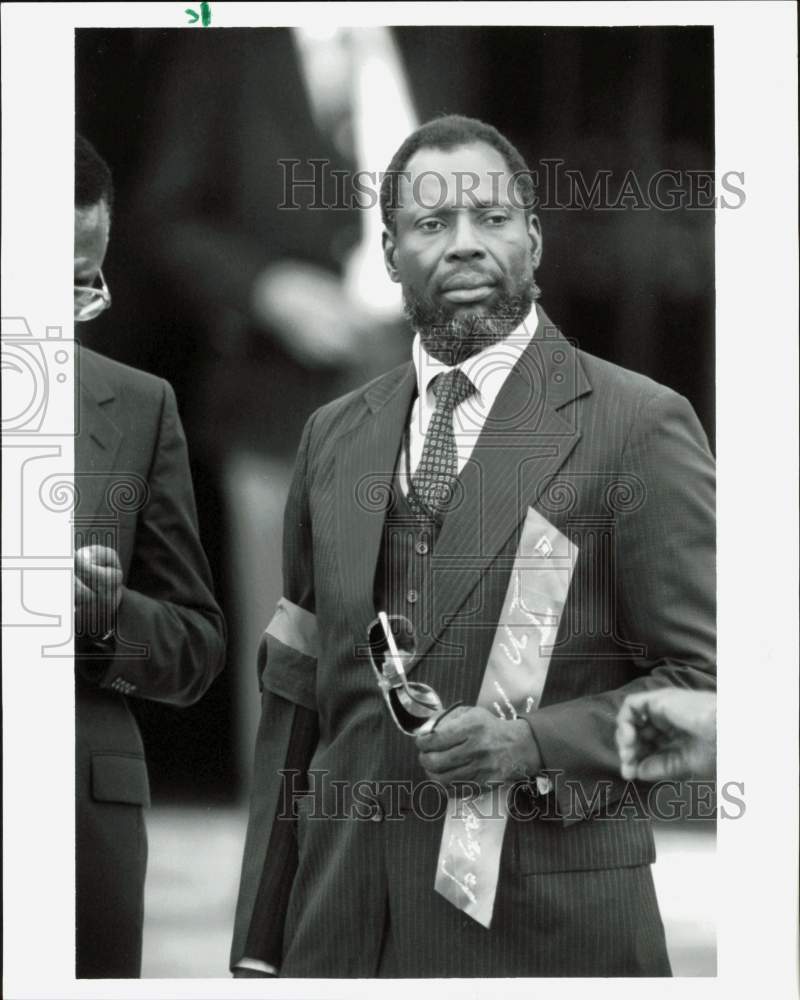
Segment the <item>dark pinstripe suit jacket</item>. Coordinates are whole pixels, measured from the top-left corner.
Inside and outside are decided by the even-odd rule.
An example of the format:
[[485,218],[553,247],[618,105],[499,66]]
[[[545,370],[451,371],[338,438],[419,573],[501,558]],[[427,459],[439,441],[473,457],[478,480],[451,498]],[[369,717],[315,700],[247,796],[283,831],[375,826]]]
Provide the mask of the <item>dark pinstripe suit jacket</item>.
[[[538,334],[510,373],[464,471],[462,501],[446,516],[424,579],[424,599],[408,609],[420,636],[414,678],[430,683],[448,702],[477,698],[525,516],[531,507],[569,537],[579,552],[539,708],[529,719],[545,765],[556,774],[556,790],[537,819],[513,819],[507,826],[492,928],[486,931],[432,891],[442,820],[426,818],[386,782],[423,782],[412,741],[393,729],[359,646],[374,615],[373,588],[388,491],[415,388],[413,366],[406,365],[318,411],[306,425],[285,520],[285,597],[315,614],[320,636],[316,657],[266,636],[262,716],[256,749],[254,786],[231,962],[245,955],[275,964],[288,976],[470,976],[657,975],[670,971],[649,869],[654,853],[652,834],[620,779],[613,735],[619,702],[630,690],[667,685],[713,687],[715,655],[713,462],[702,430],[688,402],[663,386],[576,350],[540,311]],[[292,766],[310,767],[309,794],[297,799],[297,840],[283,850],[276,831],[287,790],[279,775],[289,743]]]

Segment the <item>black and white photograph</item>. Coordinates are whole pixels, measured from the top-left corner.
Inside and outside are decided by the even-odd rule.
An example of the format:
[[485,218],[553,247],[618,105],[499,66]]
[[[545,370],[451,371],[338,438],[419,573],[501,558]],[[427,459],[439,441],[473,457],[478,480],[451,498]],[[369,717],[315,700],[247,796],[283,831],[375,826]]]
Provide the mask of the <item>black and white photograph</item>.
[[[500,11],[473,4],[211,4],[3,5],[3,297],[4,995],[11,997],[370,996],[374,988],[438,995],[534,995],[544,978],[557,995],[645,988],[654,995],[725,996],[732,988],[795,996],[797,911],[797,248],[796,11],[788,4],[514,4]],[[73,247],[72,315],[63,272]]]

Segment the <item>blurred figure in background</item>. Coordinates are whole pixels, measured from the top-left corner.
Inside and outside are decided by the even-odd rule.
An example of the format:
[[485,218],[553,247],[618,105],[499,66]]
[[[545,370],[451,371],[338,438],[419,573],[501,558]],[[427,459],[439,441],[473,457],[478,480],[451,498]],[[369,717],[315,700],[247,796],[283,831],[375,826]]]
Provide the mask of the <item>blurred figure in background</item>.
[[620,756],[622,777],[629,780],[637,779],[649,781],[690,778],[714,779],[716,756],[716,693],[665,688],[628,695],[622,705],[617,720],[616,739]]
[[[239,684],[239,712],[243,749],[252,745],[259,708],[251,686],[252,653],[281,593],[280,569],[282,518],[294,457],[305,419],[317,406],[401,362],[410,348],[399,293],[382,275],[377,175],[403,137],[415,128],[420,100],[423,114],[444,109],[466,91],[466,59],[442,65],[442,53],[417,45],[412,73],[391,28],[305,28],[186,33],[163,87],[136,204],[154,282],[166,285],[198,338],[195,374],[187,395],[187,427],[201,475],[195,478],[200,491],[219,494],[229,540],[228,601]],[[353,187],[353,171],[364,171],[361,196]],[[412,97],[409,76],[418,85]]]
[[[199,539],[185,441],[172,389],[162,380],[78,347],[77,366],[80,385],[76,421],[75,465],[76,757],[76,972],[77,978],[130,978],[140,976],[147,844],[142,811],[149,803],[149,784],[142,740],[127,700],[130,695],[183,706],[199,700],[223,666],[225,629],[213,596],[209,570]],[[74,317],[77,325],[97,317],[112,301],[101,271],[109,239],[113,193],[111,171],[88,140],[76,135],[75,184]]]

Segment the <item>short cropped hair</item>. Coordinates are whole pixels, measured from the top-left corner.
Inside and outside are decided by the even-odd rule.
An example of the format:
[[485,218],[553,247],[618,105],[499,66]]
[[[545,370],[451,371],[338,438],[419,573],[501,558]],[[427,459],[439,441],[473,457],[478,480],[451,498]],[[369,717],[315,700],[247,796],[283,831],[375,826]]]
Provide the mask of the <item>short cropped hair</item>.
[[535,207],[535,190],[531,173],[524,159],[515,146],[491,125],[480,120],[459,115],[448,115],[435,118],[425,123],[407,137],[394,155],[381,184],[380,201],[383,224],[390,231],[394,232],[399,180],[414,154],[424,148],[451,149],[480,142],[485,143],[499,152],[505,161],[508,170],[515,178],[515,183],[520,206],[530,213]]
[[106,203],[109,212],[111,212],[114,194],[112,176],[109,166],[89,141],[79,133],[75,135],[75,209],[83,209],[91,207],[102,201]]

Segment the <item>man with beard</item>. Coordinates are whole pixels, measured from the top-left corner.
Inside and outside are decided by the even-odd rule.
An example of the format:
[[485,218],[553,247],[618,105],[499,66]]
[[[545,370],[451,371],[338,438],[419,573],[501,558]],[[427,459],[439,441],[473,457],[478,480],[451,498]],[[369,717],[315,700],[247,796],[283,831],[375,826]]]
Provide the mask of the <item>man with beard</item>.
[[384,255],[389,278],[402,286],[407,315],[416,333],[413,361],[315,412],[305,429],[285,518],[283,597],[264,637],[259,666],[263,697],[251,808],[231,961],[235,974],[325,977],[664,976],[670,968],[650,871],[655,852],[649,822],[619,774],[614,736],[617,711],[627,693],[663,686],[714,688],[714,465],[691,405],[669,389],[576,350],[534,303],[542,243],[531,179],[519,154],[493,127],[453,115],[422,125],[397,151],[383,183]]

